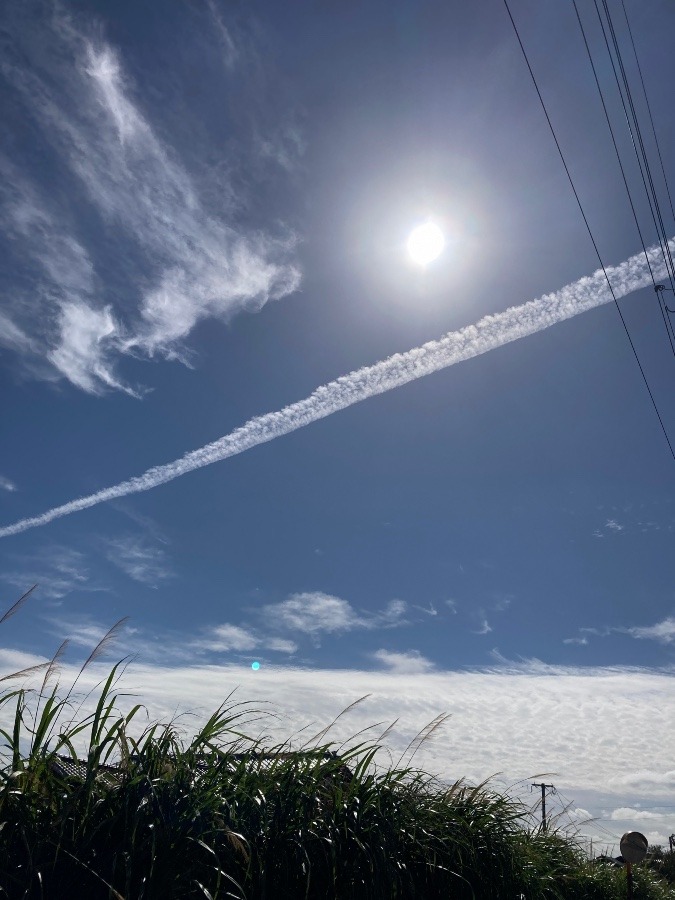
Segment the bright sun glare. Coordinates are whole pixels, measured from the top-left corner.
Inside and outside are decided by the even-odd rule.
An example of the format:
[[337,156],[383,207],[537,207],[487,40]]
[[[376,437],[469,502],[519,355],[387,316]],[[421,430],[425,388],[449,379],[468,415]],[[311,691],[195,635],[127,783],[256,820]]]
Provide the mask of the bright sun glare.
[[425,266],[439,256],[444,249],[445,243],[443,233],[437,225],[431,222],[427,222],[414,229],[408,238],[407,249],[412,260],[418,265]]

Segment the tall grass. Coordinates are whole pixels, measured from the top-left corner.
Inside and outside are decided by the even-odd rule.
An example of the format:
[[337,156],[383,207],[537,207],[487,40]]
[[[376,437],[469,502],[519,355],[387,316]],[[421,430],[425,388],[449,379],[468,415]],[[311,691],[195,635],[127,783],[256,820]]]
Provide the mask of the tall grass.
[[[11,687],[11,675],[0,698],[0,707],[12,710],[11,725],[2,731],[4,759],[0,772],[0,891],[10,898],[108,898],[131,900],[204,897],[256,900],[350,900],[470,898],[595,898],[605,900],[626,895],[621,871],[590,868],[575,845],[555,831],[541,832],[517,802],[484,785],[444,784],[407,764],[381,769],[374,764],[379,744],[360,740],[338,753],[324,732],[300,752],[249,737],[247,732],[261,714],[253,705],[227,699],[197,731],[187,737],[175,722],[140,726],[140,705],[120,712],[119,678],[122,664],[115,665],[87,706],[77,695],[78,679],[114,636],[118,623],[94,650],[68,691],[60,691],[57,674],[62,647],[50,662],[14,675],[39,677],[39,688]],[[664,900],[674,894],[638,869],[635,900]],[[81,762],[74,775],[63,759]],[[439,721],[420,734],[423,740]]]

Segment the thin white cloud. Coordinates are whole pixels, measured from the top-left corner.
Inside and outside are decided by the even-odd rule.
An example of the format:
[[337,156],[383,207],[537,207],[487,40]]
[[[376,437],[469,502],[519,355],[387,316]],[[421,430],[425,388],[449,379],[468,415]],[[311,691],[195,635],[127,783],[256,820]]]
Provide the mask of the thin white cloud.
[[573,807],[565,810],[567,816],[575,823],[583,823],[593,818],[592,812],[582,807]]
[[636,626],[625,629],[625,632],[637,639],[644,639],[655,640],[667,644],[675,643],[675,617],[668,617],[652,626]]
[[79,240],[69,232],[70,223],[65,221],[63,215],[59,217],[46,200],[39,188],[30,182],[16,165],[6,157],[0,156],[0,206],[4,230],[10,239],[39,266],[48,284],[59,289],[63,296],[73,298],[93,295],[95,287],[95,274],[93,264],[87,251]]
[[206,0],[210,16],[215,28],[221,46],[224,64],[228,70],[232,70],[235,66],[239,58],[239,50],[230,28],[226,25],[214,0]]
[[[257,229],[238,230],[230,206],[220,216],[204,203],[185,163],[155,128],[139,102],[140,88],[131,81],[116,50],[100,38],[90,39],[74,17],[66,17],[56,10],[52,16],[37,16],[30,30],[10,16],[7,25],[16,48],[2,60],[3,71],[43,136],[84,192],[78,199],[78,216],[43,190],[12,162],[0,159],[0,173],[5,175],[0,193],[0,218],[22,257],[31,256],[37,263],[33,296],[14,300],[3,340],[17,351],[37,353],[75,386],[94,395],[110,388],[140,394],[115,374],[114,363],[124,354],[187,360],[186,337],[206,317],[227,321],[242,310],[254,310],[297,289],[301,275],[292,260],[295,240],[288,232],[273,237]],[[105,289],[105,272],[94,265],[96,239],[119,254],[122,243],[132,244],[141,278],[132,266],[132,254],[118,258],[116,278],[126,283],[118,306],[112,308]],[[210,12],[222,45],[229,34],[213,3]],[[94,213],[83,225],[80,207],[87,200]],[[236,60],[236,49],[231,39],[228,45],[229,60]],[[104,230],[92,232],[92,222],[103,219]]]
[[57,347],[47,352],[47,358],[72,384],[90,393],[99,393],[102,385],[124,391],[133,396],[140,397],[140,392],[122,384],[113,374],[107,358],[111,340],[118,332],[118,326],[115,321],[110,307],[96,309],[82,302],[69,301],[61,304],[59,316],[60,337]]
[[0,475],[0,489],[9,492],[17,492],[17,487],[15,483],[7,477]]
[[298,645],[292,640],[283,638],[266,636],[260,643],[263,648],[269,650],[283,653],[291,655],[296,653],[298,649]]
[[111,502],[111,507],[125,516],[141,528],[146,535],[153,540],[164,545],[168,545],[169,541],[157,522],[150,517],[142,514],[134,508],[131,502],[121,500]]
[[[109,307],[97,309],[95,298],[95,272],[87,251],[74,236],[68,233],[64,218],[48,208],[49,204],[9,160],[0,157],[0,214],[5,231],[26,256],[30,257],[42,275],[36,284],[33,296],[10,300],[10,309],[1,323],[4,335],[0,340],[29,357],[41,357],[75,385],[90,393],[99,393],[104,386],[134,392],[120,383],[114,374],[112,357],[116,351],[118,326]],[[14,320],[18,317],[22,320],[23,328]]]
[[402,652],[390,651],[383,649],[379,649],[372,654],[373,658],[380,662],[389,671],[398,674],[416,674],[431,671],[434,667],[433,663],[427,659],[417,650],[411,650]]
[[[659,521],[652,519],[639,518],[637,511],[632,503],[618,510],[622,514],[621,521],[615,516],[606,519],[603,525],[593,530],[593,536],[597,538],[622,535],[634,534],[638,531],[642,533],[667,529],[673,531],[672,514],[669,522],[661,516]],[[652,509],[663,505],[658,503],[647,504],[648,508]],[[640,508],[644,508],[646,504],[640,504]],[[611,510],[616,510],[616,507],[610,507]],[[605,509],[601,505],[598,509]],[[660,508],[659,512],[664,511]]]
[[[513,599],[513,595],[506,593],[499,592],[493,594],[489,608],[489,612],[501,613],[507,610],[510,606]],[[492,632],[493,628],[488,619],[486,610],[483,608],[477,608],[472,614],[472,618],[478,622],[478,627],[473,629],[473,633],[480,635],[485,635]]]
[[619,821],[630,820],[638,822],[639,821],[659,820],[663,818],[663,813],[653,812],[649,810],[626,807],[620,807],[612,811],[609,818],[614,821],[619,820]]
[[32,349],[32,341],[24,331],[4,312],[0,311],[0,344],[12,350],[24,352]]
[[302,633],[316,638],[321,634],[340,634],[356,629],[371,629],[381,627],[395,627],[402,624],[406,606],[404,602],[399,600],[392,600],[382,612],[374,614],[358,613],[347,600],[318,591],[291,594],[285,601],[264,606],[261,611],[265,621],[270,627]]
[[357,614],[348,601],[322,592],[305,592],[291,595],[283,602],[264,606],[262,612],[265,618],[273,627],[283,628],[308,634],[331,633],[338,633],[365,626],[365,621]]
[[154,545],[144,538],[132,535],[105,540],[106,556],[111,562],[132,579],[138,582],[154,588],[173,575],[164,550]]
[[98,591],[103,589],[99,584],[91,581],[89,566],[83,553],[66,547],[56,545],[44,549],[28,556],[17,557],[12,563],[12,568],[4,571],[0,574],[0,579],[22,592],[37,582],[40,595],[50,600],[58,600],[74,591]]
[[600,627],[582,627],[578,629],[580,636],[564,639],[562,643],[571,644],[588,644],[587,635],[605,638],[614,635],[626,635],[641,640],[654,640],[664,644],[675,643],[675,617],[669,616],[651,626],[612,626],[608,625]]
[[[46,619],[49,630],[61,640],[67,637],[69,644],[75,647],[82,648],[87,654],[100,642],[109,629],[93,617],[89,615],[75,617],[71,615],[59,615],[58,617]],[[122,631],[121,637],[124,641],[124,651],[120,652],[119,656],[134,650],[132,639],[134,631],[127,626]],[[110,652],[117,655],[120,644],[116,643],[110,646]],[[147,658],[152,659],[150,653]]]
[[438,615],[438,611],[431,602],[428,607],[418,606],[420,605],[415,605],[414,608],[430,616],[434,617]]
[[[268,652],[293,656],[298,650],[297,644],[293,641],[243,623],[239,625],[226,622],[204,628],[192,633],[184,626],[180,631],[164,630],[160,628],[146,629],[125,624],[116,640],[106,653],[106,659],[116,659],[123,654],[149,663],[166,665],[195,664],[215,658],[220,662],[223,654],[245,654],[257,649],[263,659]],[[67,638],[73,646],[91,649],[105,635],[109,625],[93,614],[75,615],[71,613],[45,617],[48,633],[60,640]]]
[[248,626],[234,625],[229,623],[225,623],[208,629],[206,635],[190,642],[190,646],[194,647],[199,650],[206,650],[214,652],[222,652],[233,651],[244,652],[257,649],[282,653],[292,655],[297,652],[298,646],[294,641],[260,632]]
[[209,629],[209,633],[207,637],[195,643],[202,648],[218,652],[231,650],[244,651],[256,648],[260,643],[259,638],[246,628],[226,623]]
[[389,602],[383,612],[377,614],[371,618],[372,627],[398,627],[407,623],[403,618],[407,608],[406,602],[395,598]]
[[478,628],[473,632],[479,635],[484,635],[489,633],[493,630],[486,617],[484,614],[480,614],[478,619],[480,619]]
[[600,627],[581,627],[578,629],[581,634],[603,637],[607,637],[617,630],[609,626],[602,626]]
[[496,612],[502,612],[508,609],[512,604],[514,597],[512,594],[504,593],[495,593],[493,596],[493,601],[491,607],[492,610]]
[[[51,509],[40,515],[24,519],[0,529],[0,537],[11,536],[109,500],[151,489],[200,468],[226,459],[297,430],[355,404],[542,330],[612,300],[602,273],[598,271],[555,292],[497,314],[484,317],[475,324],[370,366],[359,369],[317,388],[309,397],[275,412],[256,417],[227,435],[170,463],[153,467],[141,475]],[[616,296],[622,297],[649,284],[651,280],[643,255],[638,254],[618,265],[606,268]],[[656,278],[664,273],[659,250],[653,247],[648,253]],[[675,253],[675,241],[670,242]]]

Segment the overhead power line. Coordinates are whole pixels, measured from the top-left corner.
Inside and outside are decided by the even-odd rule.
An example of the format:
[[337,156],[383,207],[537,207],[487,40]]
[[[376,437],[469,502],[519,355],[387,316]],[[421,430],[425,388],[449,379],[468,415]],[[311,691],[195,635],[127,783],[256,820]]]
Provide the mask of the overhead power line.
[[675,462],[675,451],[639,357],[607,272],[598,247],[582,204],[549,114],[528,56],[512,13],[508,0],[504,0],[505,7],[542,108],[571,188],[610,292],[615,305],[635,359],[672,457]]
[[624,0],[621,0],[630,39],[639,75],[652,130],[659,159],[661,169],[669,201],[673,222],[675,222],[675,210],[666,173],[657,133],[642,71],[635,43],[633,37],[632,29],[626,8]]
[[[647,250],[645,239],[642,231],[624,167],[603,91],[601,86],[581,16],[578,9],[577,0],[573,0],[575,12],[599,96],[626,192],[652,282],[658,301],[660,311],[665,324],[672,352],[675,357],[675,343],[669,327],[669,321],[663,308],[663,304],[659,289],[660,287],[656,282]],[[618,87],[618,79],[611,54],[610,57]],[[664,258],[669,275],[668,261]],[[624,103],[624,111],[628,120],[628,115]],[[646,188],[643,174],[643,182]],[[596,10],[599,14],[596,3]],[[654,225],[656,221],[654,217]]]
[[[607,26],[605,26],[597,0],[593,0],[605,43],[635,154],[661,252],[668,276],[671,290],[675,291],[675,267],[656,189],[630,85],[610,11],[606,0],[602,0]],[[661,294],[657,291],[659,307],[672,351],[675,356],[675,332],[665,310]],[[612,39],[613,55],[609,40],[608,32]],[[620,81],[617,66],[621,74]],[[658,144],[654,127],[654,135]],[[665,177],[665,167],[663,171]]]

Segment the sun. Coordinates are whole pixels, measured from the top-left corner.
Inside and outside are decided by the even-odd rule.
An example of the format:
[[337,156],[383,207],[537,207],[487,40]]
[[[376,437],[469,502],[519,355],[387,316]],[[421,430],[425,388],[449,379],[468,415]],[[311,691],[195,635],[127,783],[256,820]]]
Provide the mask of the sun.
[[432,222],[428,222],[415,228],[411,233],[407,242],[408,253],[413,262],[424,267],[438,257],[444,249],[445,243],[444,235],[439,227]]

